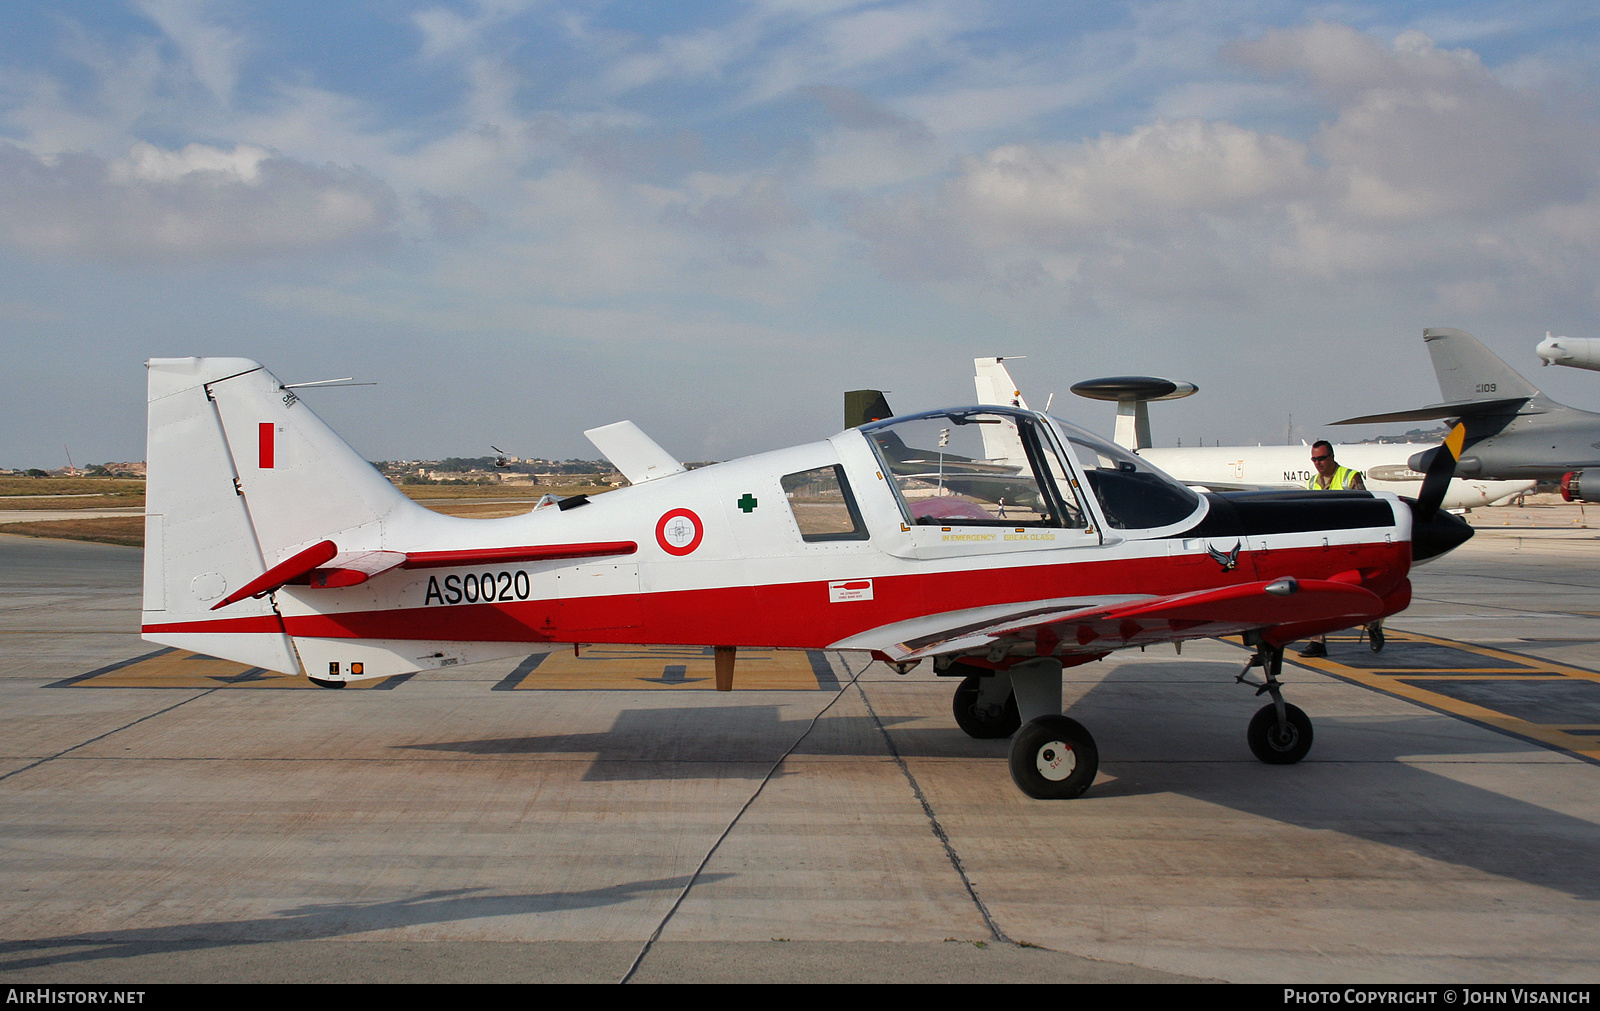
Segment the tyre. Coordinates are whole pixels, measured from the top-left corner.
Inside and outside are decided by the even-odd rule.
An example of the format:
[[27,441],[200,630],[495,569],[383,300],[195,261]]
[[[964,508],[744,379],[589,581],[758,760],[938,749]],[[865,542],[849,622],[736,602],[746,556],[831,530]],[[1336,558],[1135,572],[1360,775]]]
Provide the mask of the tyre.
[[955,691],[952,702],[953,715],[958,725],[968,736],[978,739],[1004,739],[1015,733],[1021,722],[1014,694],[1009,693],[1003,705],[983,705],[980,696],[982,678],[974,674],[963,679]]
[[1313,744],[1313,731],[1311,722],[1304,712],[1294,705],[1285,704],[1286,723],[1279,727],[1276,704],[1269,704],[1259,710],[1250,721],[1247,731],[1247,739],[1251,750],[1258,759],[1265,763],[1281,765],[1295,764],[1305,757]]
[[1013,780],[1023,793],[1036,799],[1072,799],[1084,793],[1092,783],[1098,770],[1098,752],[1093,738],[1080,723],[1063,715],[1046,715],[1029,722],[1018,731],[1012,742],[1009,763]]

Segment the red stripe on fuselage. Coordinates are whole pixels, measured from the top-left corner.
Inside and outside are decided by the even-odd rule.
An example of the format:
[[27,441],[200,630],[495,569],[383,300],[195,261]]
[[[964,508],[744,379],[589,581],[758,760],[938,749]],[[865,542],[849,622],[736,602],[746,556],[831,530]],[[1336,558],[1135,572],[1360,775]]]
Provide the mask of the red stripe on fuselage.
[[[638,624],[606,628],[615,615],[634,612],[631,593],[623,598],[606,596],[288,616],[283,621],[289,634],[307,637],[454,641],[644,643],[820,648],[872,628],[926,615],[997,604],[1022,603],[1060,597],[1129,594],[1165,595],[1287,576],[1321,580],[1356,568],[1375,574],[1365,586],[1383,598],[1402,585],[1409,563],[1409,543],[1274,549],[1242,556],[1238,568],[1225,574],[1205,555],[1192,564],[1174,565],[1171,557],[1109,559],[1035,566],[874,576],[874,599],[830,603],[827,580],[638,594]],[[244,631],[208,621],[161,627],[173,631]]]

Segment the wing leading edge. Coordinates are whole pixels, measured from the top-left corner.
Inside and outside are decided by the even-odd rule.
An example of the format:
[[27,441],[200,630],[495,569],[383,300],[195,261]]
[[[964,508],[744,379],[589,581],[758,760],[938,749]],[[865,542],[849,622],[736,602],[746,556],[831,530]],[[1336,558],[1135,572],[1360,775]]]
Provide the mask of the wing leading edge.
[[972,653],[1031,642],[1040,656],[1101,654],[1123,648],[1258,631],[1269,644],[1281,645],[1306,636],[1364,624],[1402,608],[1409,599],[1408,583],[1384,599],[1360,585],[1354,572],[1349,579],[1298,580],[1289,577],[1158,597],[1150,597],[1074,608],[1042,609],[1035,604],[1019,604],[1013,613],[981,623],[955,623],[900,642],[868,632],[834,644],[834,648],[872,649],[897,662],[945,654]]

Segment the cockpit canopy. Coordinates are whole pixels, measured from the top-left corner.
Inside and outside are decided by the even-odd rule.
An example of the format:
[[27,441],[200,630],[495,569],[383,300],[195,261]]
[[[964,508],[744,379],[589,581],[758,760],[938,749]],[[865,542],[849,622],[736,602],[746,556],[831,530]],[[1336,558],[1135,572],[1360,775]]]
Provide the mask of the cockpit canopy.
[[939,526],[978,525],[1086,528],[1095,524],[1084,502],[1085,486],[1097,501],[1107,526],[1124,530],[1151,530],[1198,518],[1206,506],[1202,498],[1139,458],[1070,424],[1033,412],[996,406],[932,411],[870,423],[860,427],[892,480],[908,522]]

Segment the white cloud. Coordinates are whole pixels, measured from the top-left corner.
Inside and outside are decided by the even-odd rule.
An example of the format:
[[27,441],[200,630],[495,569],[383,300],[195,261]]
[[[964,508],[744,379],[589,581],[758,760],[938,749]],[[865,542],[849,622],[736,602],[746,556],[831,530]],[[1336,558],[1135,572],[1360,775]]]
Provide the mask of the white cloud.
[[1434,292],[1441,304],[1485,304],[1486,290],[1563,291],[1580,298],[1593,291],[1592,249],[1600,240],[1588,226],[1600,218],[1600,126],[1593,117],[1506,85],[1469,52],[1442,50],[1418,32],[1405,32],[1388,45],[1340,24],[1277,30],[1228,47],[1228,55],[1274,79],[1237,90],[1250,109],[1275,90],[1278,105],[1320,103],[1332,112],[1304,138],[1215,119],[1161,120],[1072,144],[1013,143],[964,159],[936,195],[861,205],[851,223],[872,245],[875,258],[891,276],[949,283],[963,270],[968,283],[1003,291],[1031,290],[1069,302],[1209,297],[1220,289],[1260,298],[1275,285],[1386,284]]
[[1248,211],[1263,201],[1297,199],[1310,195],[1316,184],[1303,144],[1228,124],[1189,120],[1178,122],[1158,122],[1124,135],[1106,135],[1089,142],[1057,148],[1010,144],[968,161],[949,193],[968,218],[1010,231],[1045,235],[1056,230],[1121,223],[1164,226],[1176,215]]
[[249,42],[242,34],[226,28],[207,16],[213,4],[206,0],[139,0],[138,5],[178,48],[189,65],[195,78],[223,105],[231,103],[239,74],[239,64],[249,51]]
[[225,150],[192,144],[179,151],[165,151],[148,144],[136,145],[125,157],[109,162],[84,153],[41,158],[10,144],[0,144],[0,241],[25,250],[141,262],[151,257],[254,256],[366,245],[389,239],[396,214],[394,194],[384,184],[363,173],[334,166],[316,167],[245,146]]
[[179,151],[165,151],[144,141],[134,145],[126,157],[114,159],[108,164],[107,179],[116,184],[174,182],[192,173],[217,173],[247,184],[254,184],[259,180],[261,163],[271,155],[267,150],[249,145],[239,145],[229,151],[200,144],[191,144]]
[[1534,96],[1509,88],[1493,76],[1472,52],[1440,50],[1421,32],[1403,32],[1389,48],[1343,25],[1317,24],[1303,29],[1274,31],[1231,48],[1239,60],[1272,72],[1304,74],[1338,106],[1338,117],[1319,131],[1313,143],[1328,165],[1330,177],[1344,187],[1345,208],[1352,214],[1380,219],[1423,220],[1451,214],[1502,214],[1583,198],[1594,184],[1596,125],[1559,117]]

